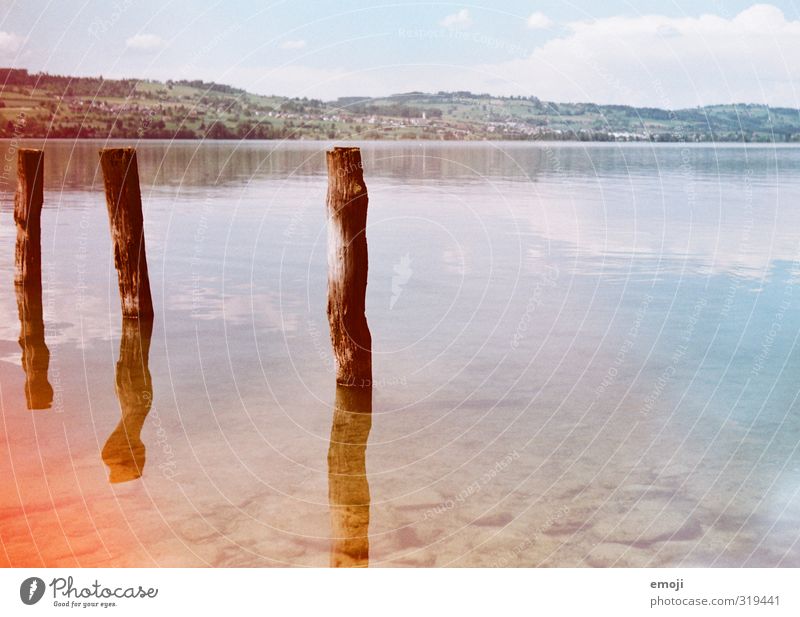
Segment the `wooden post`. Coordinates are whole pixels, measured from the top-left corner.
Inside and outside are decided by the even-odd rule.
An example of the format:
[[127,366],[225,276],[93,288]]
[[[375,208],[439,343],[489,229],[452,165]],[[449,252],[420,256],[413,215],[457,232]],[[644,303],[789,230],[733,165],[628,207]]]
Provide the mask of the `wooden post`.
[[142,207],[136,153],[135,148],[111,148],[100,150],[100,160],[104,179],[105,193],[114,250],[114,259],[118,276],[123,318],[146,319],[153,319],[153,310],[146,256]]
[[334,355],[336,359],[337,371],[336,380],[338,384],[352,386],[370,386],[372,381],[371,337],[365,314],[365,300],[368,270],[368,253],[365,229],[367,216],[368,196],[364,180],[359,148],[351,147],[345,148],[337,147],[327,152],[328,185],[327,200],[328,224],[328,304],[327,309]]
[[17,236],[15,256],[15,284],[38,286],[41,290],[41,213],[43,201],[44,154],[42,150],[30,149],[20,149],[18,153],[18,182],[15,200],[14,217],[17,229]]
[[50,408],[53,398],[53,390],[48,380],[49,351],[45,343],[45,332],[43,316],[41,254],[41,216],[43,198],[44,152],[39,149],[19,149],[17,162],[18,182],[15,196],[14,215],[17,231],[15,254],[15,286],[20,324],[19,344],[22,350],[21,364],[26,376],[25,391],[27,406],[30,410]]
[[25,393],[28,410],[50,409],[53,400],[54,391],[48,380],[50,354],[45,341],[45,329],[43,319],[43,309],[41,283],[37,285],[15,285],[20,325],[19,345],[22,351],[21,362],[25,375]]
[[331,567],[367,567],[369,560],[369,536],[370,496],[366,467],[366,448],[371,426],[372,388],[365,388],[337,386],[328,457],[329,483],[329,500],[331,515],[332,540],[330,562]]
[[111,483],[127,482],[141,477],[145,463],[145,446],[140,437],[143,426],[151,407],[152,395],[152,383],[148,364],[153,322],[146,320],[123,319],[123,323],[119,357],[116,367],[116,391],[121,411],[121,420],[108,439],[102,451],[102,458],[110,470],[109,479]]

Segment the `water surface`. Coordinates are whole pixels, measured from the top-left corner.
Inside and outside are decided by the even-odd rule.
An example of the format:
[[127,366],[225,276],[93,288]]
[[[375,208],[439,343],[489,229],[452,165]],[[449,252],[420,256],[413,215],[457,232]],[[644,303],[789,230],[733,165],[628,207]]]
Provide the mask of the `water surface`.
[[13,184],[0,185],[0,402],[3,424],[0,447],[0,564],[7,566],[636,566],[800,566],[800,384],[800,277],[800,149],[790,147],[508,143],[361,143],[370,200],[368,318],[373,337],[375,386],[369,399],[336,391],[326,317],[325,142],[138,143],[150,276],[157,317],[152,334],[123,328],[97,153],[100,142],[47,142],[43,222],[43,315],[52,401],[41,402],[41,373],[25,375],[18,339],[21,327],[13,282]]

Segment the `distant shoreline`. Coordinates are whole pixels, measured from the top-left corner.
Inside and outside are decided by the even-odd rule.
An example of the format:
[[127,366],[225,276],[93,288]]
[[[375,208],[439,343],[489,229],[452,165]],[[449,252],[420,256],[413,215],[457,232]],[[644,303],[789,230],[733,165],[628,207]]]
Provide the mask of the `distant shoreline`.
[[382,97],[343,96],[333,101],[273,95],[257,95],[235,87],[198,80],[161,81],[33,74],[24,69],[0,68],[0,137],[34,138],[216,141],[220,140],[355,141],[533,142],[738,143],[800,143],[800,110],[756,104],[724,104],[676,110],[613,104],[544,102],[535,96],[496,96],[465,91],[427,93],[416,91]]
[[519,148],[533,145],[554,146],[579,146],[591,148],[632,147],[630,148],[650,146],[701,148],[723,147],[728,148],[800,148],[800,143],[781,141],[769,142],[713,141],[701,142],[662,141],[596,141],[562,140],[446,140],[421,139],[419,140],[365,139],[356,140],[346,139],[216,139],[123,138],[116,137],[108,139],[96,137],[64,138],[27,137],[23,138],[0,137],[0,143],[7,143],[17,141],[20,145],[52,142],[59,143],[70,143],[75,142],[105,144],[166,144],[173,143],[182,144],[203,143],[222,144],[304,144],[315,145],[324,144],[330,147],[343,144],[398,144],[411,145],[415,144],[439,146],[456,145],[512,145]]

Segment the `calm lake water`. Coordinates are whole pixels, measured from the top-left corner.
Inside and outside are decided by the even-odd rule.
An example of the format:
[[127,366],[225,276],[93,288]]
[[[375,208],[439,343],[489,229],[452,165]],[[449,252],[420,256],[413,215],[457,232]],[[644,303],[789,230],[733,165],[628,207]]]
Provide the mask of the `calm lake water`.
[[790,147],[653,145],[361,143],[370,202],[367,313],[374,344],[372,400],[336,390],[326,316],[325,143],[140,143],[138,147],[149,263],[156,318],[149,349],[149,381],[143,369],[141,333],[126,342],[116,385],[122,322],[98,157],[99,142],[49,142],[46,146],[46,191],[43,218],[43,310],[49,371],[30,376],[27,397],[14,285],[13,180],[3,180],[0,237],[0,402],[3,426],[0,447],[0,565],[17,566],[405,566],[800,566],[800,286],[800,149]]

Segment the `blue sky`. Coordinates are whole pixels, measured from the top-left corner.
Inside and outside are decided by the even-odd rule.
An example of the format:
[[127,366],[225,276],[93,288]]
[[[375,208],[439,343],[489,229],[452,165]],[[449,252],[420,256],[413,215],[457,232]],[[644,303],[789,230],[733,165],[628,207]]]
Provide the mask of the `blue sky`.
[[56,73],[153,78],[199,78],[233,84],[255,92],[331,98],[347,95],[381,95],[411,90],[431,91],[461,89],[492,93],[535,95],[547,100],[622,103],[673,108],[724,102],[751,102],[800,107],[800,62],[800,7],[793,1],[763,3],[725,0],[709,2],[624,2],[619,0],[559,2],[504,1],[455,3],[449,2],[266,1],[104,0],[77,1],[5,0],[0,5],[0,64]]

